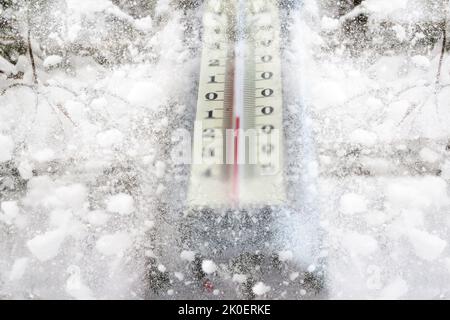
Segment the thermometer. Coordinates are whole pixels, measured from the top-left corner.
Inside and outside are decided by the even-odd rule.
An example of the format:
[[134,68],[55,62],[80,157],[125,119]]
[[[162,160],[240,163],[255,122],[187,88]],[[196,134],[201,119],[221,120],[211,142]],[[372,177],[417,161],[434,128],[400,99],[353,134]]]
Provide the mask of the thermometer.
[[278,8],[275,0],[239,1],[207,0],[203,20],[203,40],[202,55],[193,143],[193,155],[188,202],[191,207],[246,207],[283,204],[286,198],[283,179],[283,159],[282,96],[280,54],[280,25]]

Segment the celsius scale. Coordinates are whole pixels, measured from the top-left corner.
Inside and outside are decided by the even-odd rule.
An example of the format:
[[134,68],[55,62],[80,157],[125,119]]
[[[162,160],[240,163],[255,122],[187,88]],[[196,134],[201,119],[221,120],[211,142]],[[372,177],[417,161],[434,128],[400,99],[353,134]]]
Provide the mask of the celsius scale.
[[282,96],[280,52],[280,26],[278,5],[275,0],[234,1],[208,0],[205,5],[205,11],[203,19],[203,44],[196,117],[194,128],[193,151],[193,160],[188,201],[189,207],[227,207],[231,208],[267,205],[279,205],[284,203],[286,198],[283,180],[283,161]]

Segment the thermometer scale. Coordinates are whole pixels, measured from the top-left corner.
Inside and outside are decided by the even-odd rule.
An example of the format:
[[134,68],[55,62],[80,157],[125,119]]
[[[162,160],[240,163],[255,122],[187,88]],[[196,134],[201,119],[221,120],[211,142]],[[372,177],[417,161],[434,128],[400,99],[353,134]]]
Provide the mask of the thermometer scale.
[[282,96],[279,35],[280,27],[278,7],[275,0],[235,1],[210,0],[206,2],[203,23],[204,30],[201,66],[193,144],[193,160],[188,201],[190,207],[239,207],[282,204],[286,199],[283,180]]

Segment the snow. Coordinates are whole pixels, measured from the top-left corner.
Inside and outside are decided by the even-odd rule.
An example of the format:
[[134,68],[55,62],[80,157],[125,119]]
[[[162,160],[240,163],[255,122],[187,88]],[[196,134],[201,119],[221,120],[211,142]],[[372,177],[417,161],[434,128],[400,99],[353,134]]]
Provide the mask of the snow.
[[345,214],[349,215],[363,212],[367,210],[367,202],[363,196],[353,193],[348,193],[343,195],[340,199],[340,211]]
[[183,273],[179,272],[174,272],[174,276],[180,281],[183,281],[184,280],[184,276]]
[[233,274],[232,281],[235,282],[243,284],[244,283],[247,281],[247,276],[244,274]]
[[289,279],[292,281],[296,280],[299,276],[299,272],[294,272],[289,275]]
[[310,265],[307,267],[307,271],[312,273],[313,272],[316,270],[316,266],[314,265]]
[[137,19],[135,22],[136,27],[140,30],[143,31],[151,31],[153,27],[152,21],[151,17],[143,17],[145,18]]
[[4,58],[1,55],[0,58],[0,71],[1,71],[6,74],[16,74],[17,72],[16,67]]
[[258,296],[262,296],[268,293],[271,289],[271,287],[266,285],[262,282],[257,282],[252,288],[253,293]]
[[[39,84],[34,86],[28,53],[18,57],[17,65],[1,63],[0,87],[0,93],[11,84],[26,84],[8,89],[0,97],[0,167],[1,171],[0,222],[0,297],[21,298],[33,291],[37,299],[99,299],[140,297],[144,267],[147,258],[161,259],[166,257],[159,250],[146,247],[157,246],[161,232],[171,237],[172,231],[162,232],[157,202],[172,186],[164,181],[169,172],[168,159],[164,156],[165,140],[173,123],[171,110],[190,110],[194,96],[194,85],[189,77],[197,72],[199,59],[198,50],[200,43],[196,38],[185,42],[185,18],[182,11],[174,11],[170,3],[158,4],[161,16],[151,14],[135,19],[110,1],[67,1],[67,6],[55,7],[45,17],[51,26],[52,12],[58,12],[57,20],[66,26],[62,35],[54,24],[44,45],[39,37],[39,30],[48,31],[37,13],[36,36],[33,40]],[[108,64],[101,64],[93,56],[90,50],[107,55]],[[5,177],[8,186],[17,181],[17,190],[2,190]],[[21,76],[16,71],[25,72],[23,79],[13,79],[9,73]],[[192,32],[198,34],[198,21],[190,19],[194,27]],[[10,178],[9,165],[18,170]],[[173,274],[172,265],[165,263],[168,273]],[[188,254],[188,260],[194,259],[195,254]],[[53,68],[64,64],[67,68]]]
[[91,300],[95,299],[92,291],[84,282],[81,275],[81,269],[77,266],[73,265],[68,268],[67,272],[70,274],[66,282],[66,292],[73,298],[79,300]]
[[95,12],[102,11],[112,6],[112,3],[108,0],[90,0],[80,3],[79,1],[73,0],[68,0],[66,1],[68,9],[71,10],[78,12],[80,14],[87,14]]
[[50,260],[56,257],[60,251],[61,246],[64,240],[65,240],[66,234],[64,229],[58,229],[50,231],[41,234],[36,236],[27,242],[26,244],[29,250],[30,250],[34,257],[43,262]]
[[411,58],[412,63],[415,65],[415,66],[426,70],[430,68],[431,64],[430,59],[425,56],[420,55],[416,55]]
[[115,129],[111,129],[103,132],[100,132],[97,136],[97,142],[101,147],[108,148],[115,146],[119,146],[123,141],[124,137],[122,133],[119,130]]
[[183,250],[180,255],[180,257],[181,259],[186,261],[193,262],[195,259],[195,253],[196,252],[192,251]]
[[339,25],[339,20],[328,17],[327,18],[326,16],[322,18],[321,23],[322,29],[326,30],[327,31],[332,31],[336,29]]
[[405,28],[400,25],[394,25],[392,28],[396,34],[397,39],[401,41],[405,41],[407,38],[407,36]]
[[380,299],[389,300],[402,299],[408,291],[408,286],[405,280],[401,278],[398,278],[392,281],[392,282],[382,289],[380,296]]
[[[176,241],[178,216],[182,211],[185,177],[177,172],[167,155],[171,151],[170,134],[176,127],[190,128],[194,113],[200,58],[199,25],[200,7],[191,16],[175,10],[170,1],[158,1],[155,12],[135,18],[110,0],[90,1],[67,0],[67,8],[57,8],[58,20],[67,27],[62,35],[52,23],[47,44],[40,43],[38,30],[46,24],[36,26],[35,54],[39,84],[34,86],[28,53],[18,56],[15,66],[0,55],[0,92],[7,89],[0,97],[0,296],[14,299],[33,296],[38,299],[115,299],[143,298],[147,283],[143,281],[148,260],[157,260],[157,269],[168,274],[174,287],[163,291],[175,298],[191,279],[190,264],[203,254],[198,243],[189,244],[189,252]],[[282,46],[283,92],[286,99],[286,130],[303,131],[296,136],[286,135],[287,151],[299,149],[298,158],[286,158],[289,163],[301,163],[301,168],[289,177],[290,182],[301,184],[300,191],[288,184],[289,195],[303,203],[302,207],[283,229],[276,245],[280,260],[290,263],[302,262],[301,270],[289,270],[280,285],[296,286],[305,270],[315,273],[321,265],[304,257],[326,257],[329,299],[425,299],[450,296],[450,258],[448,230],[450,223],[450,164],[447,147],[450,131],[449,60],[446,52],[441,75],[441,88],[435,93],[435,80],[441,46],[416,45],[426,40],[427,34],[414,30],[414,23],[439,22],[443,10],[432,6],[441,1],[403,0],[367,0],[351,14],[369,14],[369,36],[375,39],[361,52],[348,53],[356,47],[343,41],[342,20],[321,6],[323,1],[305,0],[301,11],[293,10],[287,20]],[[271,298],[279,286],[265,279],[257,279],[251,291],[258,296]],[[215,277],[221,277],[227,271],[212,254],[211,260],[202,260],[202,271]],[[246,283],[251,275],[241,270],[230,270],[225,280],[236,286]],[[311,221],[322,227],[325,234],[325,248],[319,247]],[[116,20],[134,31],[111,34]],[[302,289],[284,297],[297,299],[309,293]],[[300,115],[302,121],[290,121],[292,115]],[[18,182],[15,190],[10,188],[12,181]],[[378,35],[389,34],[388,42]],[[12,84],[32,85],[10,88]],[[19,171],[8,172],[10,165]],[[286,245],[288,237],[296,240]],[[217,288],[213,294],[223,295]],[[294,219],[305,217],[301,223]]]
[[63,58],[60,56],[56,55],[52,55],[45,58],[43,64],[45,68],[48,68],[53,67],[58,65],[62,62]]
[[420,179],[399,178],[396,182],[392,182],[387,186],[386,195],[391,205],[397,208],[404,208],[429,209],[433,207],[443,207],[450,204],[450,199],[447,190],[448,186],[446,181],[438,177],[427,176]]
[[408,230],[408,237],[414,249],[415,254],[419,257],[425,260],[432,261],[438,258],[442,253],[447,246],[447,242],[435,235],[428,233],[428,232],[415,229]]
[[48,162],[54,160],[56,157],[55,151],[49,148],[43,148],[45,149],[38,150],[34,152],[32,156],[34,160],[40,163]]
[[116,255],[118,256],[123,255],[126,250],[132,245],[132,240],[129,234],[124,232],[118,232],[114,234],[109,234],[101,236],[97,241],[95,246],[97,250],[101,253],[106,256],[112,256]]
[[365,6],[369,11],[377,13],[389,14],[399,10],[407,9],[406,8],[410,0],[398,0],[394,1],[386,0],[366,0],[364,3]]
[[217,270],[217,265],[211,260],[203,260],[202,263],[202,270],[207,274],[211,274],[216,272]]
[[145,226],[147,230],[149,230],[155,227],[155,222],[153,221],[147,220],[145,221],[144,222],[144,226]]
[[156,177],[161,178],[163,177],[165,173],[166,165],[164,162],[158,161],[157,161],[155,166],[156,170],[155,172],[156,176]]
[[378,249],[378,245],[377,241],[373,237],[355,232],[351,232],[344,235],[342,241],[342,246],[352,254],[364,256],[368,256],[374,253]]
[[124,193],[119,193],[121,194],[114,195],[109,197],[107,201],[107,210],[110,212],[117,213],[121,215],[128,215],[134,212],[135,211],[134,202],[133,198],[129,195]]
[[424,161],[429,163],[433,163],[437,162],[441,158],[439,154],[428,148],[422,148],[419,153],[420,158]]
[[158,270],[158,271],[162,272],[166,272],[167,269],[164,265],[160,264],[159,264],[157,268]]
[[133,104],[145,106],[153,105],[153,101],[158,101],[160,97],[163,93],[159,84],[148,81],[142,81],[135,84],[130,91],[127,98]]
[[284,250],[286,251],[280,251],[278,254],[278,256],[281,262],[282,260],[283,262],[288,261],[293,259],[293,255],[292,251],[288,250]]
[[16,201],[2,201],[0,207],[0,222],[10,225],[14,223],[18,225],[22,224],[21,223],[21,219],[22,217],[18,214],[20,213],[20,209]]
[[365,130],[361,129],[357,129],[352,132],[349,137],[350,138],[350,142],[363,145],[364,146],[374,146],[377,141],[377,136],[375,133]]
[[21,279],[25,273],[28,265],[29,263],[29,258],[25,257],[21,257],[23,258],[17,258],[11,268],[9,275],[9,280],[12,281],[16,281]]
[[87,215],[87,220],[90,224],[94,225],[99,226],[105,225],[110,217],[108,214],[100,210],[96,210],[91,212]]
[[27,180],[31,179],[33,176],[33,165],[28,161],[22,161],[19,166],[18,168],[20,176],[24,179]]
[[0,134],[0,151],[1,149],[0,156],[0,163],[5,162],[11,160],[13,154],[14,148],[14,143],[11,137]]

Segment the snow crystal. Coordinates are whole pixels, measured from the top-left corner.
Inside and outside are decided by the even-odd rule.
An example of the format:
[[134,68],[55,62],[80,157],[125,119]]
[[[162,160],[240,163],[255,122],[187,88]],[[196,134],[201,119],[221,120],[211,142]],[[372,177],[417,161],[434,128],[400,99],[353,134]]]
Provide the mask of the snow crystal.
[[122,232],[116,232],[118,233],[105,235],[96,241],[96,249],[103,254],[108,256],[115,255],[122,255],[124,251],[128,249],[131,246],[132,242],[131,238],[128,233]]
[[215,263],[211,260],[203,260],[202,263],[202,270],[207,274],[211,274],[217,271],[217,267]]
[[118,213],[121,215],[127,215],[132,213],[135,211],[134,202],[133,198],[129,195],[124,193],[121,193],[111,196],[107,199],[107,209],[109,212]]
[[359,213],[363,212],[367,210],[367,203],[366,199],[362,196],[354,193],[348,193],[343,195],[340,199],[340,210],[342,213],[351,215],[352,214]]
[[52,55],[47,57],[46,57],[43,63],[43,64],[45,68],[49,68],[57,65],[61,63],[62,61],[62,57],[57,55]]
[[448,243],[437,236],[421,230],[415,229],[411,229],[408,233],[408,237],[414,249],[415,254],[421,258],[425,260],[430,261],[434,260],[439,257],[446,247]]
[[271,287],[266,285],[262,282],[258,282],[253,286],[252,290],[255,295],[259,296],[263,295],[267,293],[271,290]]
[[0,163],[5,162],[11,160],[14,149],[14,143],[11,137],[0,134]]
[[37,259],[41,261],[47,261],[57,256],[59,252],[61,246],[65,238],[66,234],[63,229],[56,229],[37,236],[30,240],[26,244],[28,248]]
[[193,262],[195,259],[195,252],[191,251],[189,251],[183,250],[180,255],[181,259],[186,261]]

